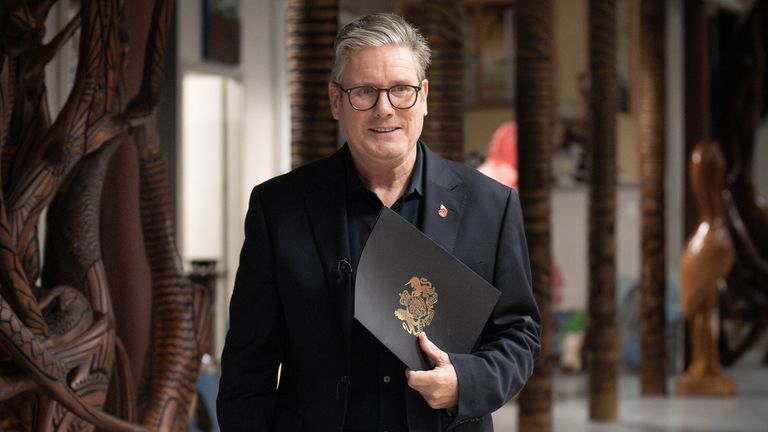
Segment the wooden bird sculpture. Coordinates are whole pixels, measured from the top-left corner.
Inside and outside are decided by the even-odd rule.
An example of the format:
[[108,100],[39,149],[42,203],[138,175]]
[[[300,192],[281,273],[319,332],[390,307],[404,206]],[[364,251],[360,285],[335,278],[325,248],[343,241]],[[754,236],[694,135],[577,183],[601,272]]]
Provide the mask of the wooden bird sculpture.
[[722,192],[723,188],[724,160],[717,146],[712,141],[702,141],[693,150],[690,169],[690,183],[699,208],[699,223],[697,229],[689,239],[681,260],[681,299],[683,313],[690,332],[690,363],[684,376],[676,382],[677,393],[683,395],[729,395],[735,393],[735,386],[732,380],[723,376],[717,346],[717,337],[713,329],[713,316],[718,304],[718,283],[731,269],[734,259],[734,251],[727,225],[724,218]]

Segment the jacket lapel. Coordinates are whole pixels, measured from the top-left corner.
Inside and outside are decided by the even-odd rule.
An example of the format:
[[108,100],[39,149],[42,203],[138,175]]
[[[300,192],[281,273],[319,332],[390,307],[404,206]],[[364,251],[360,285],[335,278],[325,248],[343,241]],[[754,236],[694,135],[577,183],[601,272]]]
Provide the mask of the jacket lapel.
[[[462,217],[466,198],[466,194],[461,180],[446,161],[433,154],[425,145],[421,144],[424,151],[426,176],[425,187],[425,198],[423,212],[423,232],[449,252],[453,252],[454,247]],[[441,206],[446,209],[441,212]]]
[[[345,338],[346,345],[349,346],[353,306],[351,263],[347,224],[346,185],[344,157],[349,157],[349,149],[345,146],[325,161],[322,169],[314,171],[317,175],[312,186],[305,194],[305,205],[318,252],[324,267],[332,310],[336,313]],[[420,143],[425,159],[425,198],[423,212],[423,232],[449,252],[453,250],[461,221],[466,198],[466,194],[461,180],[445,160],[441,159]],[[445,217],[441,216],[441,205],[446,209]]]
[[348,238],[344,157],[348,150],[345,146],[328,159],[322,170],[314,171],[318,174],[314,181],[314,186],[307,191],[305,198],[306,211],[311,225],[317,249],[325,271],[329,300],[342,328],[347,347],[349,342],[353,304],[351,264]]

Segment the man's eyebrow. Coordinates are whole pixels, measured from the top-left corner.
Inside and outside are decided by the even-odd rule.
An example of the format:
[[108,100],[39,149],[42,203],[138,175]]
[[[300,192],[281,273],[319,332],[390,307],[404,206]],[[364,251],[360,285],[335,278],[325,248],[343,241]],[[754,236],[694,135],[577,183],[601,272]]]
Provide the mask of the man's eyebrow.
[[[373,87],[379,89],[390,88],[396,86],[402,85],[406,85],[413,86],[409,79],[404,79],[402,80],[397,80],[393,81],[388,85],[381,85],[375,84],[371,82],[365,82],[353,84],[344,88],[367,87]],[[418,86],[422,83],[419,81],[415,86]]]
[[375,87],[379,88],[374,84],[369,82],[363,82],[361,83],[356,83],[350,86],[349,88],[360,87]]

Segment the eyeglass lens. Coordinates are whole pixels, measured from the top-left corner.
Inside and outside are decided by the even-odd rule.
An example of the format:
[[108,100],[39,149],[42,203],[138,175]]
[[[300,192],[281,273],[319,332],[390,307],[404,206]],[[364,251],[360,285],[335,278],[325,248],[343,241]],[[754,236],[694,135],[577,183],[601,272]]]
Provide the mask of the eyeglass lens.
[[412,107],[415,103],[418,91],[418,87],[414,87],[406,85],[400,85],[385,89],[380,89],[370,86],[357,87],[349,90],[348,93],[353,108],[360,110],[365,110],[370,109],[375,106],[382,91],[386,91],[390,103],[395,107],[401,109],[406,109]]

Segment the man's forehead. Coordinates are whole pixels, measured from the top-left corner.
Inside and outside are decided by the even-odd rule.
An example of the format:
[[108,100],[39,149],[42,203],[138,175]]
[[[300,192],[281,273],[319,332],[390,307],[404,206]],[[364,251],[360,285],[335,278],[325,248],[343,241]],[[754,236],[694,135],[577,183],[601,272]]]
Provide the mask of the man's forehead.
[[360,48],[354,51],[348,56],[346,64],[342,74],[342,78],[351,79],[381,78],[396,79],[405,79],[411,81],[418,78],[418,63],[411,48],[394,45],[385,45],[383,46],[372,46]]

